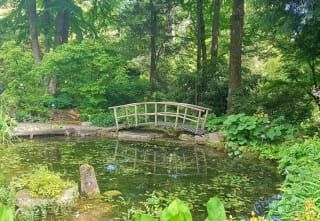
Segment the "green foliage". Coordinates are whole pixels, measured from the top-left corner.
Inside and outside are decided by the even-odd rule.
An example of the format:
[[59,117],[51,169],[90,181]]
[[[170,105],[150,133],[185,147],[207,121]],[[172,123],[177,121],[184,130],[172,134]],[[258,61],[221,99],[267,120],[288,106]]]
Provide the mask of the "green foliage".
[[59,107],[64,108],[71,106],[77,107],[89,114],[102,112],[109,106],[117,104],[122,104],[142,100],[148,89],[148,82],[135,76],[128,75],[127,66],[126,62],[118,55],[117,51],[101,42],[89,40],[85,40],[80,43],[74,42],[60,46],[55,51],[44,56],[43,60],[37,71],[39,73],[45,73],[49,76],[58,75],[60,92],[57,97],[53,102]]
[[20,178],[15,181],[15,185],[19,187],[20,188],[25,188],[29,190],[36,196],[38,196],[48,198],[55,198],[59,197],[62,193],[62,192],[68,188],[76,186],[75,185],[75,183],[69,181],[65,181],[61,179],[60,174],[50,171],[45,167],[39,167],[41,168],[35,170],[30,174]]
[[53,109],[65,109],[74,108],[75,106],[73,98],[70,95],[66,93],[57,93],[55,96],[49,95],[42,97],[41,99],[45,107]]
[[207,208],[208,216],[206,220],[207,221],[223,221],[227,220],[226,213],[223,204],[220,200],[219,198],[215,197],[213,198],[211,198],[207,203]]
[[237,114],[235,115],[230,115],[226,117],[209,118],[207,126],[209,131],[216,131],[219,129],[221,133],[225,136],[227,142],[226,146],[235,152],[233,154],[239,155],[245,147],[253,149],[257,148],[261,145],[266,144],[278,143],[288,138],[292,138],[295,130],[294,126],[290,124],[284,123],[284,118],[280,117],[272,120],[270,120],[266,117],[262,116],[248,116],[244,114]]
[[[178,199],[175,199],[174,201],[170,203],[170,205],[163,210],[160,216],[160,221],[193,221],[192,216],[187,204],[186,204],[182,201]],[[222,202],[216,197],[212,198],[211,197],[207,204],[208,217],[205,221],[225,221],[227,220],[226,215]],[[157,220],[148,215],[147,215],[139,213],[135,215],[135,220],[138,221],[153,221]]]
[[[298,143],[281,149],[280,154],[279,168],[286,177],[281,189],[283,192],[282,200],[273,204],[270,212],[270,216],[280,216],[282,221],[288,221],[302,214],[305,207],[305,202],[309,201],[313,201],[316,208],[320,208],[320,156],[320,141],[317,139],[310,139],[312,140],[307,140],[302,143]],[[319,213],[314,216],[319,217]]]
[[2,205],[0,203],[0,221],[13,221],[14,219],[14,211],[11,207]]
[[97,126],[104,127],[114,125],[115,120],[114,119],[114,114],[111,112],[101,112],[103,113],[94,114],[89,116],[89,121],[90,121],[92,125]]
[[192,221],[192,216],[190,211],[187,205],[180,200],[179,199],[175,199],[167,208],[165,208],[161,214],[160,219],[160,221]]
[[17,46],[15,42],[7,42],[0,47],[0,84],[6,88],[5,92],[1,95],[6,103],[6,107],[12,115],[18,115],[22,112],[26,115],[32,116],[45,117],[48,115],[48,110],[43,106],[40,97],[46,95],[45,89],[42,82],[43,73],[33,71],[35,67],[31,52],[22,48],[22,47]]
[[0,142],[3,144],[7,144],[11,142],[13,133],[14,127],[16,124],[16,122],[6,114],[5,114],[1,103],[0,106]]
[[136,214],[135,216],[135,220],[138,221],[155,221],[157,220],[152,217],[152,216],[145,214]]

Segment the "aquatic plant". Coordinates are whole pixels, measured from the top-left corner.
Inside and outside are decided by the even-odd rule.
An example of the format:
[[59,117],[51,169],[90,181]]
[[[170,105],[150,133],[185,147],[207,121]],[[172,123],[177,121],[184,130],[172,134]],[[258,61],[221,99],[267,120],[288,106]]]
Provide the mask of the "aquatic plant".
[[[182,201],[176,198],[168,207],[163,210],[160,216],[160,221],[192,221],[192,215],[189,208],[187,204]],[[233,219],[231,216],[228,220],[222,201],[216,197],[212,197],[214,198],[210,198],[206,205],[208,215],[205,221],[233,221]],[[157,221],[154,217],[146,214],[140,213],[136,213],[134,217],[135,221]],[[253,213],[249,221],[265,221],[264,217],[256,217]],[[309,220],[312,221],[314,220]]]

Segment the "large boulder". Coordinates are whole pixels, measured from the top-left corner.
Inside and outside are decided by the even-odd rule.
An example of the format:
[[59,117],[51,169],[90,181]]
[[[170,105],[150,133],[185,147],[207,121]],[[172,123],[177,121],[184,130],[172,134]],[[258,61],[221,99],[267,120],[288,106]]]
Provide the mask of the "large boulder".
[[94,169],[91,165],[87,164],[84,164],[80,166],[80,173],[81,189],[81,193],[87,195],[87,196],[98,195],[100,194],[100,190],[98,185]]

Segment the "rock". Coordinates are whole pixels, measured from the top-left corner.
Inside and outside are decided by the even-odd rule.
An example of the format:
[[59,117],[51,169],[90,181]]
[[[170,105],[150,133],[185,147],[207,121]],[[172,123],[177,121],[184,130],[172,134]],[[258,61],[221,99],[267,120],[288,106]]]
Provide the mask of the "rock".
[[123,195],[122,192],[121,192],[117,190],[109,190],[111,191],[107,191],[103,193],[104,196],[111,197],[115,197]]
[[165,137],[163,133],[150,132],[134,131],[119,131],[118,136],[119,139],[122,140],[126,140],[143,141],[150,141],[154,139],[161,138]]
[[94,169],[93,167],[87,164],[84,164],[80,166],[80,171],[81,189],[81,193],[82,193],[88,196],[100,194],[100,190],[98,185]]
[[74,204],[77,199],[78,199],[79,195],[79,193],[76,187],[73,187],[69,188],[63,192],[61,196],[57,201],[58,204],[61,205],[70,205]]
[[24,190],[21,190],[16,193],[16,199],[15,203],[17,207],[24,211],[24,210],[28,210],[34,208],[32,207],[48,204],[48,200],[35,197],[33,197],[31,192],[28,190]]
[[209,133],[208,136],[208,142],[212,143],[223,142],[224,142],[224,138],[219,132],[215,132],[213,133]]
[[180,139],[178,140],[185,141],[194,141],[195,140],[194,136],[187,134],[180,134],[178,138]]
[[59,198],[55,199],[49,199],[38,197],[33,196],[31,192],[31,191],[25,189],[21,190],[16,193],[16,199],[15,203],[18,208],[23,211],[30,210],[35,207],[40,207],[44,205],[68,206],[74,206],[74,205],[77,200],[79,196],[79,194],[76,187],[72,187],[67,189],[63,192]]
[[204,135],[200,136],[198,135],[196,136],[195,137],[195,141],[197,144],[204,145],[208,142],[208,135]]

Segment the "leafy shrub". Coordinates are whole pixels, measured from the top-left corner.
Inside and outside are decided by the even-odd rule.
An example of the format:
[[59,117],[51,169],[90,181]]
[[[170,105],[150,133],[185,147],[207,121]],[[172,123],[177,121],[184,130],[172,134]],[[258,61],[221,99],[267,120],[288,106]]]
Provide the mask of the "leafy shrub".
[[59,197],[64,190],[70,187],[74,187],[75,183],[67,181],[62,180],[60,176],[60,174],[50,171],[45,167],[40,167],[40,168],[33,171],[33,173],[19,179],[15,181],[15,185],[21,188],[25,188],[29,190],[36,196],[44,197],[49,198],[55,198]]
[[10,142],[11,141],[14,127],[16,125],[15,121],[6,114],[3,112],[3,108],[1,103],[0,106],[0,137],[1,141],[0,141],[2,144],[6,144]]
[[50,95],[44,96],[41,98],[43,103],[45,107],[50,108],[61,109],[65,109],[72,108],[77,106],[77,104],[75,104],[73,97],[66,93],[58,93],[54,96]]
[[115,123],[114,114],[111,112],[101,112],[103,113],[94,114],[89,116],[89,121],[93,124],[91,125],[97,126],[104,127],[112,125],[116,124]]
[[39,98],[46,95],[46,90],[43,85],[43,72],[36,72],[34,62],[31,51],[19,46],[14,42],[7,42],[0,47],[0,61],[1,65],[0,78],[0,85],[6,88],[5,92],[1,95],[6,102],[6,106],[12,115],[19,111],[23,110],[27,115],[40,117],[47,114],[47,110]]
[[280,117],[271,121],[266,117],[252,116],[248,116],[244,114],[237,114],[235,115],[230,115],[226,117],[213,118],[209,119],[207,126],[209,131],[217,131],[220,127],[220,132],[226,137],[227,141],[226,146],[232,149],[236,155],[240,154],[242,149],[244,149],[240,147],[246,147],[255,148],[262,144],[275,143],[283,141],[287,138],[293,137],[294,129],[293,125],[284,123],[284,118]]
[[[172,202],[171,202],[169,206],[163,210],[160,216],[160,221],[193,221],[192,216],[187,204],[186,204],[182,201],[178,199],[176,199]],[[208,215],[205,221],[232,221],[233,219],[232,218],[228,219],[227,218],[225,210],[223,204],[218,197],[214,197],[210,198],[206,205]],[[135,216],[135,220],[138,221],[156,221],[156,219],[150,215],[138,213]],[[264,218],[260,217],[254,217],[254,216],[249,219],[252,221],[264,221]]]
[[38,73],[46,73],[49,77],[53,75],[58,75],[59,91],[54,103],[64,109],[68,106],[77,106],[83,112],[90,114],[104,111],[109,106],[133,102],[142,100],[148,91],[148,81],[137,76],[129,76],[127,69],[127,62],[119,56],[119,53],[109,45],[102,42],[90,40],[85,40],[81,42],[70,42],[59,47],[52,52],[45,55],[40,65],[35,71]]
[[[294,145],[283,148],[280,154],[279,168],[286,177],[281,189],[283,192],[282,200],[273,204],[270,212],[270,216],[280,216],[281,220],[288,221],[305,215],[307,213],[315,218],[309,220],[319,220],[320,216],[319,210],[320,206],[320,141],[316,139],[313,140],[307,140],[302,143],[298,143]],[[314,206],[310,206],[313,202]],[[307,205],[307,210],[305,210]],[[309,208],[313,207],[313,209]]]

